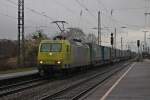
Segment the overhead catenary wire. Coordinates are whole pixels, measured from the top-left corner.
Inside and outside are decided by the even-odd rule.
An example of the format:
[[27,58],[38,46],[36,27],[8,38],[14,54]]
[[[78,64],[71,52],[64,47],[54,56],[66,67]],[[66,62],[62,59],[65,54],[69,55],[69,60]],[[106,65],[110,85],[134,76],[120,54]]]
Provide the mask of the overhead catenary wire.
[[97,18],[85,5],[78,0],[75,0],[77,3],[78,4],[83,8],[84,8],[84,10],[88,12],[93,18],[94,16],[94,19],[98,19]]
[[[111,15],[110,17],[111,11],[112,9],[109,10],[104,4],[104,3],[101,2],[101,0],[96,0],[99,5],[103,6],[104,9],[99,8],[101,9],[102,16],[104,16],[108,17],[109,20],[113,21],[113,19]],[[106,11],[106,16],[105,14]],[[106,26],[105,24],[104,26]],[[108,14],[108,15],[107,16],[107,14]],[[108,22],[108,24],[109,24],[109,23]]]
[[[69,13],[73,14],[77,13],[78,16],[79,14],[81,18],[81,12],[77,12],[74,10],[70,8],[62,3],[57,1],[57,0],[52,1],[56,3],[56,4],[61,6],[66,9]],[[87,23],[90,24],[92,23],[84,17],[84,21],[85,19]],[[82,16],[84,12],[81,8],[82,12]],[[79,22],[80,22],[80,21],[79,20]]]
[[[28,10],[31,12],[44,17],[50,19],[52,21],[55,19],[51,17],[42,12],[40,12],[32,8],[26,7],[24,8]],[[75,12],[71,9],[62,4],[62,3],[55,1],[56,3],[62,6],[71,13],[73,13]],[[12,4],[17,6],[17,3],[11,0],[8,0],[6,1]],[[91,24],[91,22],[90,22],[86,19],[89,24]]]
[[[112,21],[120,26],[120,25],[124,25],[128,26],[129,29],[130,27],[133,28],[143,28],[144,26],[137,25],[129,24],[122,22],[114,18],[113,16],[113,19],[111,15],[109,15],[112,13],[109,12],[107,8],[104,4],[103,5],[105,9],[106,11],[107,9],[107,13],[109,13],[111,13],[106,16],[107,17],[112,20]],[[116,12],[118,10],[133,10],[136,9],[134,10],[138,9],[142,9],[140,8],[123,8],[125,9],[121,8],[123,9],[114,9],[112,10]],[[103,9],[102,12],[104,15]],[[97,0],[97,1],[101,2],[98,0]],[[145,8],[144,6],[143,9]]]
[[8,14],[2,13],[0,11],[0,15],[3,16],[8,17],[12,19],[15,19],[16,21],[17,18]]
[[[84,8],[84,10],[88,12],[95,20],[96,21],[97,21],[97,17],[93,14],[89,8],[88,8],[82,3],[78,0],[74,0],[76,1],[79,6],[80,4],[80,7]],[[107,26],[103,24],[105,23],[103,23],[101,24],[104,26]]]
[[[129,29],[129,27],[136,28],[142,28],[144,26],[136,25],[132,25],[125,23],[122,22],[112,17],[111,11],[110,13],[109,10],[105,7],[106,6],[99,1],[101,0],[97,0],[98,3],[104,7],[104,11],[103,9],[101,10],[103,14],[105,9],[107,14],[108,13],[109,14],[105,16],[108,17],[111,21],[112,19],[113,23],[116,23],[115,27],[116,25],[119,26],[117,25],[121,26],[119,25],[124,25],[128,27]],[[126,9],[126,10],[130,10],[128,9]],[[131,10],[133,10],[132,8]],[[114,9],[113,8],[113,10],[114,10]],[[124,10],[125,10],[125,9],[124,9]]]
[[[54,2],[58,5],[62,6],[64,8],[69,12],[72,14],[75,14],[76,13],[75,10],[72,9],[68,7],[62,3],[55,0],[56,1],[52,1]],[[92,24],[91,21],[90,21],[85,17],[84,16],[84,20],[86,20],[86,23],[90,25]],[[81,17],[82,16],[83,16],[84,10],[82,10],[82,11],[82,15],[79,13],[81,13],[80,11],[78,14],[79,15],[80,15],[80,19]],[[78,21],[81,22],[81,20]]]
[[58,0],[54,0],[52,1],[56,3],[56,4],[61,6],[71,13],[74,14],[76,12],[74,10],[68,7],[62,3],[57,1]]
[[[52,20],[53,20],[53,18],[44,13],[43,13],[32,8],[27,7],[25,8],[29,10],[29,11],[44,17],[49,19]],[[83,8],[84,8],[84,10],[88,12],[95,20],[97,20],[96,16],[90,11],[91,10],[84,5],[86,4],[84,4],[80,1],[79,0],[75,0],[78,4],[79,5]],[[110,19],[112,19],[111,16],[109,15],[110,13],[109,9],[100,1],[98,0],[96,0],[100,2],[98,3],[101,4],[104,8],[106,11],[108,15],[108,16],[106,14],[106,18],[107,17]],[[62,6],[68,11],[71,13],[74,13],[72,9],[57,1],[55,1],[56,3]],[[14,5],[17,5],[16,2],[15,2],[12,0],[7,0],[5,1],[9,2]],[[120,22],[115,19],[113,19],[116,23],[122,24],[126,24],[121,22]],[[141,26],[131,25],[127,25],[130,27],[131,26],[132,27],[136,27],[136,28]],[[88,19],[84,18],[90,25],[92,23],[90,22],[86,20]],[[102,14],[102,16],[104,16],[103,13],[104,13],[103,10],[101,10]],[[102,26],[106,26],[103,22],[102,25]]]
[[[78,0],[75,0],[76,3],[82,8],[84,8],[82,10],[82,14],[83,16],[83,12],[88,12],[86,13],[90,14],[91,18],[92,16],[97,23],[97,17],[91,12],[89,8],[88,8],[82,3]],[[85,16],[84,18],[87,22],[91,24],[91,23]],[[81,13],[80,12],[80,14],[81,14]]]
[[2,2],[0,3],[2,8],[2,6],[9,8],[8,7],[17,9],[16,5],[9,3],[10,4]]
[[[124,11],[128,11],[139,10],[144,10],[146,8],[144,7],[139,7],[135,8],[126,8],[114,9],[116,11],[120,11],[120,12]],[[150,7],[146,7],[149,8],[150,8]]]
[[118,20],[111,16],[113,15],[110,15],[114,13],[111,13],[112,10],[116,12],[118,10],[128,10],[139,9],[141,8],[126,8],[122,9],[124,8],[120,9],[110,9],[110,12],[109,9],[100,1],[102,0],[97,0],[98,3],[104,7],[104,10],[102,10],[100,11],[104,14],[103,15],[105,14],[104,11],[105,10],[108,15],[104,15],[113,21],[113,23],[125,25],[129,27],[139,28],[140,27],[144,27],[142,26],[136,25],[132,25],[124,23]]
[[[81,6],[81,7],[85,9],[85,11],[87,11],[93,18],[94,16],[94,18],[97,22],[97,17],[91,13],[90,9],[89,9],[82,3],[78,0],[75,1]],[[103,26],[105,27],[106,25],[105,26],[103,22],[102,25]],[[107,31],[109,31],[108,29]],[[103,41],[102,40],[102,42],[103,42]]]
[[[10,18],[15,20],[18,19],[17,17],[7,14],[0,12],[0,16],[2,16]],[[30,22],[33,20],[26,20]]]
[[[40,15],[51,20],[55,20],[53,18],[49,16],[44,13],[43,15],[43,13],[36,10],[32,8],[26,7],[24,7],[33,13]],[[83,6],[85,5],[81,3],[77,0],[78,4],[85,9],[86,9],[86,10],[89,14],[95,18],[97,17],[95,16],[90,12],[92,11],[88,11],[90,10],[85,6]],[[12,4],[17,6],[17,3],[11,0],[8,0],[6,1]],[[70,12],[74,11],[70,9],[67,9],[69,8],[63,5],[64,4],[59,3],[59,5],[61,5],[66,8],[66,9]],[[91,22],[87,21],[87,18],[86,20],[87,22],[91,24]],[[55,1],[56,2],[58,3],[59,2]]]
[[[67,11],[71,14],[71,15],[76,13],[75,10],[74,10],[70,8],[64,4],[60,2],[59,2],[56,0],[54,0],[53,3],[55,3],[57,5],[61,6]],[[73,21],[73,18],[70,20]],[[72,17],[73,17],[73,16],[72,15]],[[76,16],[76,18],[77,18],[77,17]],[[73,23],[69,22],[72,23],[70,25]]]
[[[44,17],[50,19],[51,21],[55,20],[53,18],[49,16],[42,12],[40,12],[32,8],[26,7],[24,8],[31,12]],[[16,6],[17,7],[18,6],[17,3],[11,0],[5,0],[8,2]],[[69,11],[70,12],[74,10],[68,9],[68,7],[66,7],[62,4],[60,2],[59,5],[63,5],[61,6],[65,7],[65,9]],[[90,22],[86,19],[89,24],[91,24],[91,22]]]
[[[105,8],[103,9],[100,8],[97,12],[100,10],[102,18],[103,18],[104,14],[103,16],[104,13],[104,10],[106,10],[107,15],[109,11],[104,5],[103,3],[102,5],[102,2],[98,0],[97,0],[98,4],[103,6]],[[107,25],[103,23],[102,22],[102,26],[106,27],[107,26],[110,24],[108,22],[108,25]],[[96,20],[97,22],[97,18],[96,16]],[[107,31],[109,32],[108,29]],[[98,6],[98,8],[99,8],[99,7]],[[110,18],[109,17],[109,19],[110,19]]]
[[[44,13],[38,11],[32,8],[26,7],[24,8],[34,13],[49,19],[52,20],[50,21],[55,20],[53,18],[49,16]],[[8,2],[14,5],[18,6],[19,5],[15,2],[11,0],[5,0]]]
[[[10,5],[7,4],[1,4],[6,7],[8,6],[12,8],[16,8],[17,9],[17,4],[14,2],[10,0],[7,0],[9,4],[10,3],[10,4],[14,4],[10,6]],[[0,14],[1,16],[4,16],[15,20],[18,19],[16,16],[12,16],[12,15],[5,13],[0,12]],[[26,19],[26,21],[30,22],[30,23],[36,23],[33,21],[34,20]],[[13,5],[14,5],[14,6]]]
[[105,10],[101,9],[101,11],[105,11],[104,10],[108,13],[109,13],[109,11],[107,7],[100,1],[102,0],[97,0],[98,4],[102,5],[104,9]]

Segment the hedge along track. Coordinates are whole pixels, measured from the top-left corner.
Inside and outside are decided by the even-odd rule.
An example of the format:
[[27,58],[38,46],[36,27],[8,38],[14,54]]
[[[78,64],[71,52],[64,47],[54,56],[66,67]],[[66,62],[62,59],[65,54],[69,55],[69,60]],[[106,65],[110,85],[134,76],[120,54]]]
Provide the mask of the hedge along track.
[[122,67],[118,67],[118,65],[114,70],[114,67],[109,69],[105,71],[94,75],[88,78],[82,80],[74,84],[72,84],[72,85],[62,89],[54,93],[50,94],[46,94],[39,99],[41,100],[60,100],[58,99],[63,100],[61,99],[66,100],[76,100],[78,99],[94,88],[98,85],[99,85],[106,80],[116,73],[123,69],[124,68],[126,68],[124,67],[128,65],[131,63],[127,63],[127,64],[122,65]]

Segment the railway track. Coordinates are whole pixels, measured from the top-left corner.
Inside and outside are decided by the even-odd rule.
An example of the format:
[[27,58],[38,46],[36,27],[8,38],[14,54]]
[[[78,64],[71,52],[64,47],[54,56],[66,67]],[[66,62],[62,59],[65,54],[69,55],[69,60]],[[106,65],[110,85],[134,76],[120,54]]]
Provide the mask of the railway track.
[[12,94],[22,91],[26,89],[27,89],[41,85],[42,85],[48,82],[48,80],[44,80],[43,78],[35,78],[37,79],[33,79],[19,82],[11,84],[4,85],[0,87],[0,97],[6,96]]
[[[36,79],[40,76],[39,75],[38,72],[34,71],[35,72],[30,72],[27,74],[19,74],[13,75],[15,74],[11,75],[12,74],[8,75],[10,74],[6,75],[6,77],[0,77],[0,87],[2,87],[8,85],[19,83],[23,81],[31,80]],[[5,76],[5,75],[4,74],[4,76]]]
[[[90,87],[92,89],[94,86],[95,84],[95,86],[106,80],[107,78],[111,77],[112,73],[113,73],[112,70],[115,73],[123,68],[125,65],[122,67],[118,67],[124,63],[120,63],[120,64],[110,67],[104,68],[103,70],[97,71],[90,75],[91,74],[87,74],[88,76],[84,76],[83,74],[83,78],[76,80],[77,78],[74,79],[77,81],[70,81],[67,85],[67,81],[70,79],[65,79],[64,78],[64,82],[60,80],[57,80],[57,82],[54,81],[55,79],[46,80],[38,78],[32,79],[34,80],[29,80],[18,82],[15,84],[6,85],[0,86],[0,98],[10,98],[9,100],[15,95],[13,94],[17,95],[19,92],[20,96],[19,97],[15,96],[14,98],[21,99],[21,97],[25,97],[20,95],[22,94],[23,96],[25,92],[25,95],[31,92],[31,94],[34,93],[31,97],[32,99],[35,98],[42,100],[49,100],[62,99],[66,98],[70,100],[77,100],[73,98],[78,98],[89,91],[90,91]],[[54,85],[51,84],[57,84],[55,83],[60,84],[62,83],[62,85],[54,86],[57,88],[50,87]],[[49,87],[48,91],[47,88],[45,91],[44,87]],[[40,89],[39,93],[41,94],[38,93],[38,89]],[[99,80],[98,82],[93,80]],[[91,77],[88,77],[89,75]],[[71,78],[70,78],[71,80],[73,79]],[[44,91],[42,92],[40,92],[40,91]],[[118,69],[113,69],[116,68]],[[34,89],[33,91],[31,90]],[[29,97],[28,99],[30,99]],[[65,81],[66,80],[66,83]],[[63,84],[64,83],[66,84]],[[88,84],[85,84],[86,83]]]
[[66,100],[76,100],[83,96],[88,92],[94,88],[99,85],[106,80],[116,73],[118,72],[130,64],[131,63],[127,63],[120,67],[116,67],[115,69],[113,68],[111,68],[105,71],[94,75],[89,77],[89,78],[82,80],[74,84],[72,84],[72,85],[62,89],[54,93],[50,94],[46,94],[39,99],[42,100],[59,100],[57,99],[63,100],[61,99]]

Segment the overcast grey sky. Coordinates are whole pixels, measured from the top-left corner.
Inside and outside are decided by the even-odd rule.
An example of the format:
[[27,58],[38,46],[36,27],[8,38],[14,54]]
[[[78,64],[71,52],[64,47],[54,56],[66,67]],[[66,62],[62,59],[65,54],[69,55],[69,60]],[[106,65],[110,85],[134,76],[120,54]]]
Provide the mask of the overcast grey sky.
[[[109,29],[102,30],[103,45],[108,45],[109,40],[110,36],[110,33],[113,32],[115,27],[117,28],[117,42],[120,43],[120,39],[121,33],[124,38],[124,42],[131,41],[135,41],[138,39],[143,40],[144,36],[142,31],[144,30],[145,26],[145,18],[144,13],[146,12],[150,12],[150,1],[148,0],[25,0],[25,31],[26,35],[30,33],[31,33],[37,29],[43,29],[45,33],[49,35],[49,36],[54,35],[58,31],[55,25],[50,23],[55,20],[64,20],[68,22],[69,23],[65,26],[68,27],[80,27],[86,34],[88,33],[92,33],[96,35],[97,35],[97,31],[90,28],[97,27],[97,13],[100,9],[101,12],[102,18],[102,27],[109,27]],[[0,38],[13,39],[17,39],[17,1],[19,0],[0,0]],[[146,29],[149,30],[150,22],[150,17],[148,16],[147,15]],[[121,29],[122,25],[128,27],[125,29]],[[49,16],[49,18],[42,16],[42,15]],[[111,10],[113,11],[112,16],[111,15]],[[81,13],[82,11],[82,17],[81,15],[80,17]],[[41,15],[40,14],[36,13],[41,13]],[[119,43],[118,46],[119,48]]]

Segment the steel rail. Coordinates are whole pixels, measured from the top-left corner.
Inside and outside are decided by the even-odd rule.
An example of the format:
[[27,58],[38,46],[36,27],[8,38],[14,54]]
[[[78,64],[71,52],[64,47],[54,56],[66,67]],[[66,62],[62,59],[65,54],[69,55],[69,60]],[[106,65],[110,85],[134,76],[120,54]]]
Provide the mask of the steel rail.
[[14,94],[18,92],[22,91],[26,89],[28,89],[39,86],[45,84],[49,82],[49,80],[35,79],[33,80],[32,80],[20,83],[16,84],[10,85],[7,87],[8,86],[4,87],[6,86],[0,88],[4,89],[1,91],[0,89],[0,97],[6,96],[12,94]]
[[[56,99],[61,99],[56,97],[58,97],[63,94],[68,92],[69,91],[74,89],[81,85],[86,83],[98,77],[108,73],[108,72],[113,71],[111,70],[115,68],[111,68],[107,70],[98,74],[92,76],[79,82],[72,85],[66,88],[62,88],[64,89],[58,91],[55,93],[48,95],[46,95],[40,98],[39,100],[52,100],[58,98]],[[80,97],[83,93],[79,93],[81,94],[72,98],[74,99],[70,99],[73,100],[77,100],[75,99],[73,98],[76,98]],[[110,77],[108,77],[103,80],[104,81],[108,78]],[[114,75],[116,72],[118,71],[114,72]],[[123,65],[125,66],[128,64]]]

